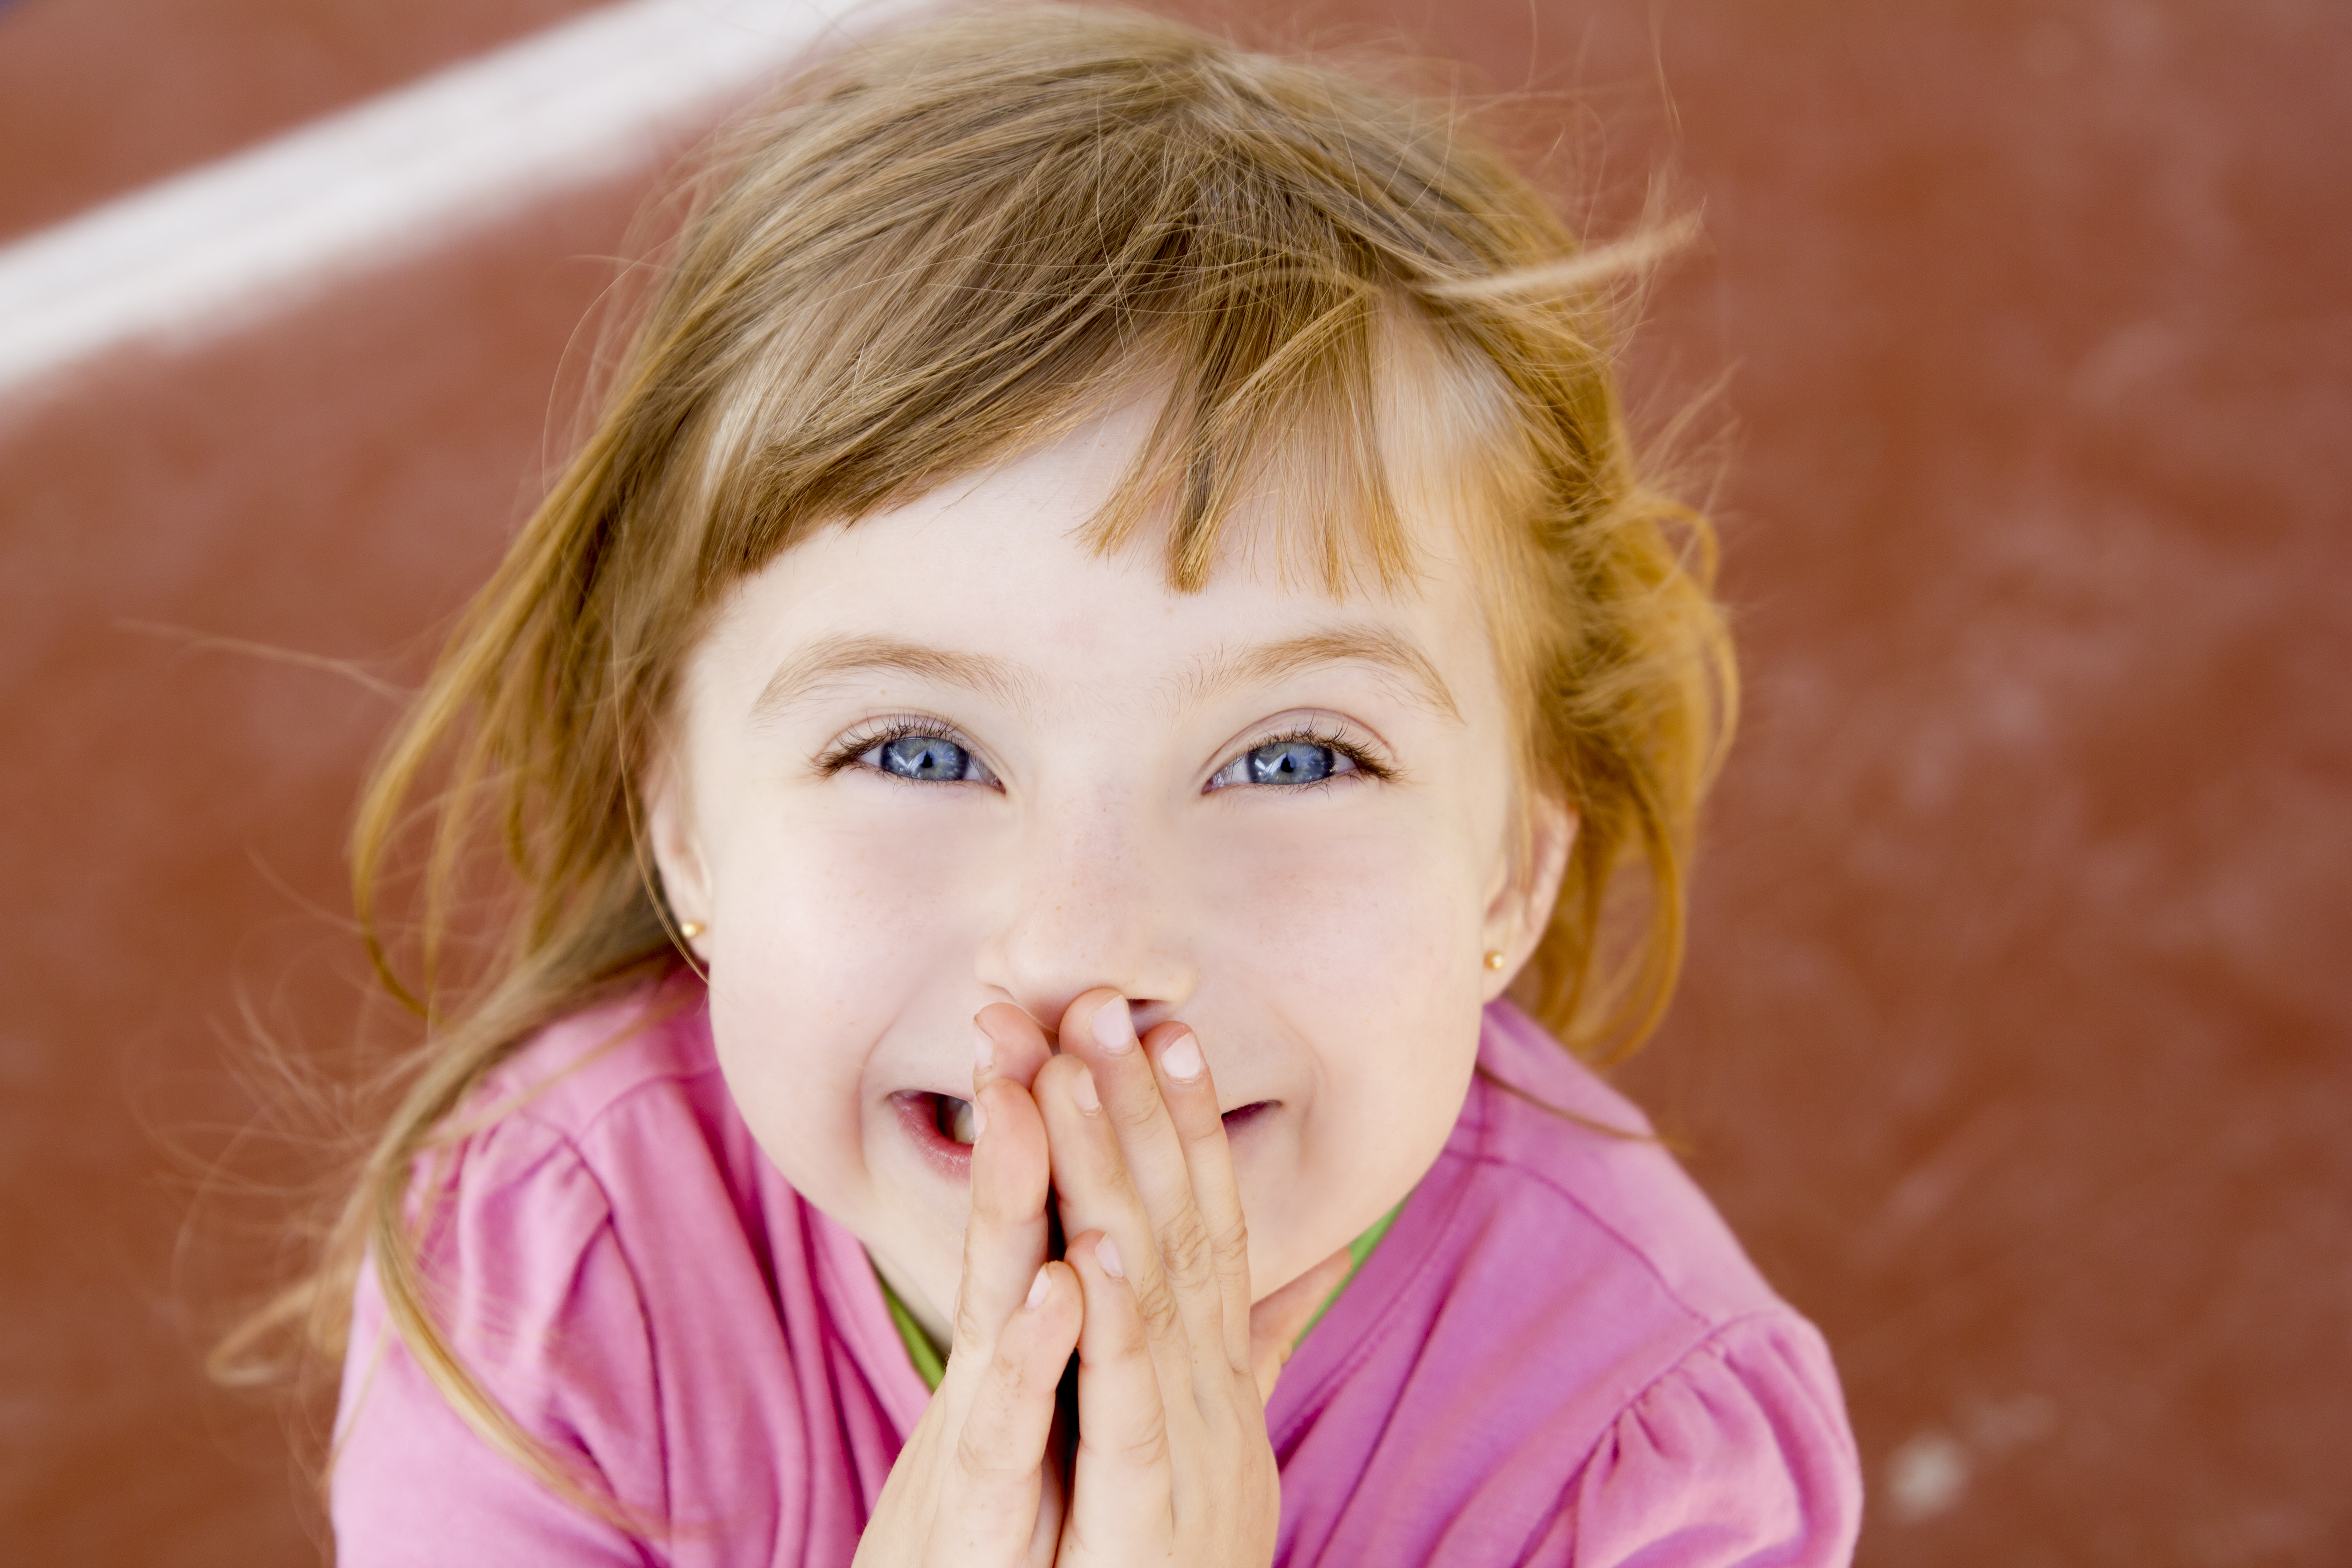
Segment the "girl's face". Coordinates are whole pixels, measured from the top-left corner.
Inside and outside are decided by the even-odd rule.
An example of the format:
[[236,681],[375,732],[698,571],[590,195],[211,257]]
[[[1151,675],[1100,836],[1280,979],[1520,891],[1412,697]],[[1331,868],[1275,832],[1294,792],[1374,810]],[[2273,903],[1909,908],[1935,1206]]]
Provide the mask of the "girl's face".
[[1417,584],[1391,595],[1339,597],[1234,560],[1192,595],[1171,591],[1158,549],[1097,555],[1082,540],[1149,428],[1150,409],[1129,407],[1030,456],[800,543],[737,587],[686,668],[672,752],[649,783],[654,852],[679,919],[699,922],[717,1050],[733,1096],[762,1148],[796,1190],[857,1235],[915,1313],[942,1337],[956,1298],[967,1197],[974,1013],[1010,1001],[1051,1030],[1078,994],[1106,985],[1131,999],[1138,1030],[1177,1017],[1194,1028],[1218,1087],[1249,1224],[1253,1289],[1263,1298],[1322,1259],[1401,1200],[1433,1162],[1465,1097],[1484,1003],[1501,991],[1542,931],[1574,821],[1537,802],[1532,865],[1511,855],[1517,791],[1509,718],[1445,483],[1400,485],[1423,557]]

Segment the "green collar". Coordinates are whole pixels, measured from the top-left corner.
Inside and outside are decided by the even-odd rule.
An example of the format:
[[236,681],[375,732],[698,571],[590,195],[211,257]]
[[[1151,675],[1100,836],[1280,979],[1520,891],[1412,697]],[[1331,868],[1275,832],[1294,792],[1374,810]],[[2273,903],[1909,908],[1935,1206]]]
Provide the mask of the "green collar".
[[[876,1276],[894,1323],[905,1345],[915,1370],[929,1390],[936,1391],[945,1373],[945,1359],[915,1318],[877,1272]],[[1318,1323],[1357,1273],[1405,1205],[1401,1202],[1349,1243],[1351,1264],[1349,1273],[1323,1301],[1300,1334],[1300,1340]]]
[[880,1285],[893,1321],[904,1342],[915,1369],[929,1390],[936,1391],[944,1376],[944,1358],[918,1321],[877,1271],[876,1277]]

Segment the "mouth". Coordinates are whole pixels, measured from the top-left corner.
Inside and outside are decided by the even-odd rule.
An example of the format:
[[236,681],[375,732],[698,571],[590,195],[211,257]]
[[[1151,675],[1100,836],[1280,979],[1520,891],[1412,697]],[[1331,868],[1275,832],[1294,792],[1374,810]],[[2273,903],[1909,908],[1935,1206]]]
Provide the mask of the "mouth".
[[[891,1097],[903,1125],[919,1147],[952,1173],[968,1179],[971,1147],[977,1133],[974,1109],[971,1101],[938,1091],[904,1090]],[[1242,1105],[1222,1114],[1229,1136],[1254,1123],[1275,1107],[1275,1101],[1262,1100]]]
[[973,1109],[970,1101],[940,1092],[911,1089],[892,1094],[891,1103],[911,1143],[938,1168],[956,1182],[968,1183],[970,1176],[971,1146],[975,1133]]

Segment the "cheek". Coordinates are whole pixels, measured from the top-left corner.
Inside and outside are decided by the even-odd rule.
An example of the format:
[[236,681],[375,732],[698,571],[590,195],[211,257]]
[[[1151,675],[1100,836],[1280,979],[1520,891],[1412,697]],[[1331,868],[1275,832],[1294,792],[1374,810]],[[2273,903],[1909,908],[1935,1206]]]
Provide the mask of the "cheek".
[[845,1164],[861,1166],[865,1121],[873,1111],[866,1070],[876,1048],[940,978],[969,968],[969,938],[960,929],[957,900],[940,896],[959,877],[955,833],[898,815],[884,832],[855,813],[818,825],[779,815],[731,837],[715,878],[710,952],[712,1027],[730,1089],[752,1129],[783,1173],[814,1202],[839,1201]]
[[1243,1016],[1270,1021],[1300,1070],[1301,1114],[1279,1141],[1259,1143],[1239,1170],[1251,1226],[1253,1287],[1263,1297],[1346,1243],[1403,1197],[1432,1164],[1450,1134],[1475,1063],[1483,990],[1480,942],[1483,900],[1471,844],[1445,825],[1388,820],[1354,826],[1335,822],[1263,837],[1227,873],[1224,971],[1234,985],[1220,988],[1220,1011],[1237,1002]]
[[1213,926],[1229,933],[1223,960],[1250,974],[1265,1002],[1289,1012],[1293,998],[1307,998],[1322,1026],[1343,1033],[1374,1028],[1400,1013],[1416,1014],[1475,974],[1481,910],[1467,848],[1440,825],[1398,822],[1369,813],[1353,821],[1334,814],[1333,819],[1251,825],[1216,861],[1219,871]]
[[958,900],[945,896],[961,881],[967,837],[940,813],[904,812],[883,819],[851,810],[821,822],[776,821],[731,844],[715,905],[743,960],[770,980],[790,979],[793,1009],[830,1026],[852,1026],[891,1010],[909,980],[924,972],[953,939]]

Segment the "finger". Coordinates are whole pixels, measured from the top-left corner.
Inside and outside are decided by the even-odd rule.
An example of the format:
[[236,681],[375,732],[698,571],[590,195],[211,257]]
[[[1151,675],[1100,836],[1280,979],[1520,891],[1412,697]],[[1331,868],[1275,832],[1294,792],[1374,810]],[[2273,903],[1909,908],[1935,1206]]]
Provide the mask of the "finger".
[[1082,1293],[1068,1264],[1052,1263],[1036,1269],[1018,1308],[995,1339],[994,1352],[976,1378],[933,1523],[934,1557],[956,1562],[1015,1561],[1029,1553],[1040,1531],[1040,1506],[1045,1484],[1044,1472],[1060,1374],[1079,1337],[1084,1313]]
[[1149,1054],[1140,1047],[1125,999],[1106,989],[1083,995],[1066,1014],[1060,1036],[1061,1050],[1087,1063],[1100,1099],[1103,1116],[1115,1136],[1129,1183],[1139,1198],[1162,1271],[1185,1321],[1194,1349],[1205,1353],[1224,1351],[1227,1368],[1237,1371],[1245,1364],[1237,1352],[1242,1342],[1229,1337],[1212,1230],[1195,1197],[1192,1168]]
[[1057,1387],[1056,1412],[1040,1472],[1041,1496],[1027,1560],[1030,1568],[1050,1568],[1056,1560],[1066,1510],[1068,1478],[1065,1429],[1066,1423]]
[[1193,1201],[1209,1237],[1209,1260],[1217,1285],[1228,1363],[1238,1373],[1248,1370],[1252,1300],[1246,1223],[1217,1092],[1198,1038],[1187,1026],[1171,1022],[1156,1026],[1145,1036],[1144,1047],[1154,1066],[1161,1098],[1182,1150]]
[[1044,1028],[1022,1009],[1009,1003],[993,1003],[981,1009],[973,1019],[977,1033],[976,1085],[981,1077],[1009,1077],[1025,1088],[1032,1083],[1036,1070],[1054,1051]]
[[971,1201],[954,1318],[950,1377],[959,1363],[987,1364],[997,1331],[1019,1310],[1048,1253],[1049,1229],[1046,1207],[1051,1171],[1045,1125],[1028,1091],[1010,1079],[982,1077],[974,1090],[976,1132],[971,1157]]
[[1047,1063],[1036,1076],[1035,1102],[1046,1124],[1055,1192],[1066,1237],[1096,1231],[1110,1236],[1122,1260],[1127,1292],[1132,1296],[1164,1383],[1171,1388],[1194,1386],[1197,1375],[1191,1336],[1160,1261],[1157,1238],[1136,1191],[1088,1067],[1066,1051]]
[[[987,1329],[1006,1317],[1049,1252],[1049,1221],[1045,1201],[1051,1180],[1042,1126],[1025,1088],[1051,1050],[1041,1029],[1023,1010],[1006,1004],[992,1004],[974,1017],[972,1210],[966,1232],[964,1268],[959,1288],[954,1332],[960,1347],[972,1332],[972,1350],[984,1360]],[[997,1126],[996,1137],[986,1135],[992,1119]]]
[[1281,1370],[1315,1316],[1349,1276],[1356,1263],[1351,1249],[1343,1247],[1301,1276],[1255,1305],[1249,1317],[1250,1359],[1261,1405],[1269,1400]]
[[1168,1415],[1150,1339],[1114,1238],[1091,1231],[1073,1241],[1067,1256],[1084,1293],[1084,1321],[1078,1342],[1078,1445],[1075,1458],[1068,1527],[1078,1549],[1140,1540],[1149,1547],[1172,1535],[1173,1472]]

